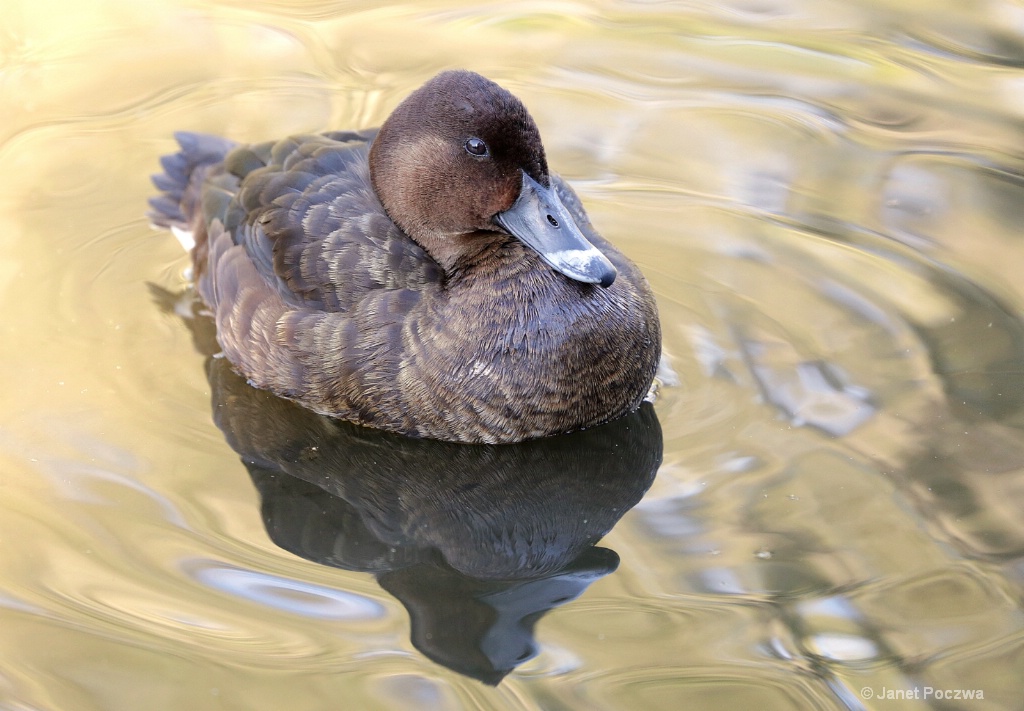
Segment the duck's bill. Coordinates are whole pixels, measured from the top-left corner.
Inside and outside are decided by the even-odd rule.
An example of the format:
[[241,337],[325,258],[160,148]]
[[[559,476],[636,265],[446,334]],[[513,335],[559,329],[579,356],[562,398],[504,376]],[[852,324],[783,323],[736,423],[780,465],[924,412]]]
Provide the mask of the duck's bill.
[[544,261],[555,270],[576,281],[598,284],[603,287],[609,287],[613,282],[617,273],[613,265],[583,234],[553,188],[546,188],[524,172],[521,191],[517,199],[509,209],[496,215],[494,219],[498,225],[536,251]]

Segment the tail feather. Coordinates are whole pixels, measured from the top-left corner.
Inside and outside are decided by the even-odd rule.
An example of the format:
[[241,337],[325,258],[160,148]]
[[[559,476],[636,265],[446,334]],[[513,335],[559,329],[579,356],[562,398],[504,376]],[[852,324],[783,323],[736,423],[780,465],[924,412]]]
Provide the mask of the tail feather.
[[200,188],[208,168],[222,163],[227,155],[236,145],[233,141],[216,136],[186,132],[177,132],[175,137],[181,149],[178,153],[163,156],[160,160],[163,173],[152,176],[152,182],[161,194],[148,200],[151,210],[147,214],[155,226],[166,228],[176,228],[176,232],[192,230],[191,220],[199,203]]
[[150,215],[151,219],[157,224],[162,227],[169,227],[172,223],[177,224],[184,224],[186,219],[180,208],[180,196],[176,199],[165,194],[149,199],[149,204],[153,209]]

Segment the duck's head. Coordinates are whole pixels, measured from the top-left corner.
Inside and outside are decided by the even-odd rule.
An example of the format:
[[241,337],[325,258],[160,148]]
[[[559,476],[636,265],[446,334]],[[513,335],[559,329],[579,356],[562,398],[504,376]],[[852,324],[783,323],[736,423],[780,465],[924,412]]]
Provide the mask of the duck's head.
[[617,275],[614,267],[602,253],[588,241],[553,188],[537,126],[520,100],[488,79],[466,70],[440,73],[404,100],[384,123],[369,152],[372,184],[388,215],[446,269],[499,232],[511,235],[535,250],[549,266],[573,280],[609,286]]

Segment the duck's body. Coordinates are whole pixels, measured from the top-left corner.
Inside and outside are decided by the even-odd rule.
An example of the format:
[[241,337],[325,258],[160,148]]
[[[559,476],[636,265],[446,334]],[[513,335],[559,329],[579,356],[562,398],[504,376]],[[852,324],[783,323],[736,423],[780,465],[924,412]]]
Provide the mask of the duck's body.
[[[559,177],[548,174],[538,135],[532,152],[533,126],[496,121],[489,111],[529,117],[510,94],[475,74],[454,71],[438,76],[400,107],[380,131],[307,136],[242,148],[221,139],[181,134],[182,152],[164,159],[166,174],[156,179],[164,195],[153,201],[155,222],[194,233],[194,272],[199,293],[215,315],[219,341],[228,360],[253,383],[324,414],[408,435],[463,442],[512,442],[597,425],[635,409],[647,394],[660,354],[660,331],[652,293],[638,269],[593,230],[577,197]],[[442,145],[450,135],[456,149]]]

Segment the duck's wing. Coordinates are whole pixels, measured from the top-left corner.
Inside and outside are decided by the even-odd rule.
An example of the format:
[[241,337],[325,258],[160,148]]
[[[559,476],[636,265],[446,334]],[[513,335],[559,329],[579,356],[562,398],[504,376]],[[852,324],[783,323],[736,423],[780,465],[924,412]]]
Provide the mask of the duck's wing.
[[259,273],[286,303],[296,307],[346,313],[375,292],[397,290],[417,292],[440,281],[440,272],[435,262],[391,221],[371,186],[367,151],[376,131],[299,136],[276,142],[236,148],[224,160],[225,173],[238,181],[237,192],[227,204],[212,204],[212,210],[223,214],[224,227],[245,250]]

